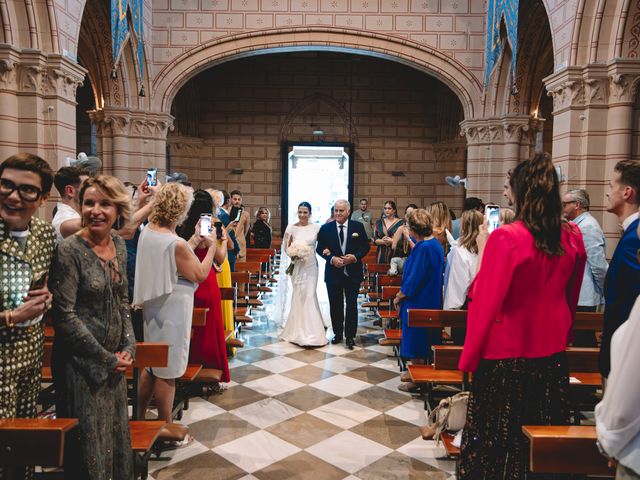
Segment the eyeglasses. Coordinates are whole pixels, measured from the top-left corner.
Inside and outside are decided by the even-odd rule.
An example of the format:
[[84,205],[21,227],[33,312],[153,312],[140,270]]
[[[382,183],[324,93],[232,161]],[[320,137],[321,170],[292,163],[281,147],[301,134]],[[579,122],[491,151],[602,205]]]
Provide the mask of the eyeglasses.
[[562,205],[563,207],[570,204],[577,203],[577,201],[568,201],[564,202],[563,200]]
[[41,197],[43,192],[39,188],[32,185],[26,184],[17,185],[13,182],[7,179],[0,179],[0,196],[7,197],[17,190],[19,195],[22,200],[31,202],[36,201]]

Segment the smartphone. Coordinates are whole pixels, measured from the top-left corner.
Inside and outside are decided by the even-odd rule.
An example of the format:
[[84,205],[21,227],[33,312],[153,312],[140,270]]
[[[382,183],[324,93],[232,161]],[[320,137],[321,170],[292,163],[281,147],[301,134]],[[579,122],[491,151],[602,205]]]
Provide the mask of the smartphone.
[[241,218],[241,216],[243,212],[243,207],[237,207],[233,206],[230,212],[230,215],[231,221],[239,222]]
[[500,207],[492,205],[485,206],[485,217],[487,221],[488,229],[489,234],[495,230],[495,229],[499,227],[500,223]]
[[214,225],[216,233],[216,238],[218,239],[222,238],[223,226],[222,222],[215,222]]
[[209,236],[211,233],[211,229],[212,219],[211,214],[201,214],[200,219],[200,235],[203,236]]
[[147,173],[146,180],[147,186],[157,186],[157,169],[155,168],[148,168]]

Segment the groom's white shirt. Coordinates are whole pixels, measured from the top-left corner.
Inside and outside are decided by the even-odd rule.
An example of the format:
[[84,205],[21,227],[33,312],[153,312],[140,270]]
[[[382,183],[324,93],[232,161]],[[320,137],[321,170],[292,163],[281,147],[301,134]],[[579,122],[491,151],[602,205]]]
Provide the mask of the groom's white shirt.
[[[346,254],[346,247],[348,239],[348,235],[347,234],[348,230],[348,226],[349,220],[346,220],[344,224],[342,224],[344,227],[343,232],[344,230],[344,240],[342,244],[341,245],[341,249],[343,254]],[[338,236],[339,239],[340,237],[340,226],[341,226],[336,220],[336,228]]]

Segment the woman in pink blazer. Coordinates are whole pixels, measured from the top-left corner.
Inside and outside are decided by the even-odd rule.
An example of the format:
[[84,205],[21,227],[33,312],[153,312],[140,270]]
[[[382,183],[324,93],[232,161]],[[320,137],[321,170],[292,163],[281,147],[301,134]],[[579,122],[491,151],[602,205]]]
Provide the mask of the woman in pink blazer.
[[459,366],[462,371],[473,372],[471,392],[461,450],[460,479],[520,479],[526,477],[528,470],[528,448],[521,430],[521,425],[567,424],[569,419],[568,389],[569,383],[565,349],[570,339],[586,258],[585,248],[578,226],[563,221],[559,184],[554,167],[548,155],[538,154],[533,159],[522,162],[514,169],[509,181],[515,198],[516,222],[496,229],[489,237],[484,251],[480,269],[469,290],[469,310],[465,343]]

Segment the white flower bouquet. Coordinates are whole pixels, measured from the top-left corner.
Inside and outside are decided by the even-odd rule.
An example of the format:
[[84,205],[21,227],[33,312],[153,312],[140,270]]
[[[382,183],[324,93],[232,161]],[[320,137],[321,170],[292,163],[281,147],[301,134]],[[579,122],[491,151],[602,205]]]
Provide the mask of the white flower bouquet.
[[287,255],[291,258],[291,262],[287,268],[285,272],[288,275],[292,275],[296,262],[303,260],[309,257],[312,252],[312,248],[307,244],[293,241],[292,244],[287,247],[286,251]]

